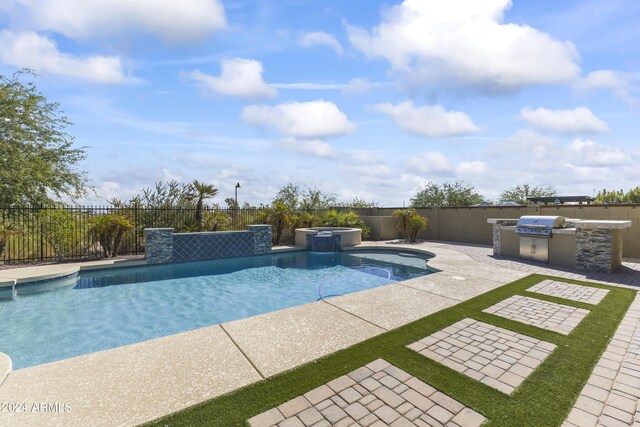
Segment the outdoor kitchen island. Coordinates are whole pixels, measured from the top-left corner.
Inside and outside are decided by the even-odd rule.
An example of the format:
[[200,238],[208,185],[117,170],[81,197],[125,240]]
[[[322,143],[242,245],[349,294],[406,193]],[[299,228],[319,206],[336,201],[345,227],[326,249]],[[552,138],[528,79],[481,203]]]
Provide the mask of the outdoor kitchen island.
[[487,219],[488,223],[493,224],[493,251],[495,255],[518,257],[591,272],[614,272],[622,264],[622,230],[632,227],[631,221],[589,220],[572,219],[552,216],[524,216],[519,219]]

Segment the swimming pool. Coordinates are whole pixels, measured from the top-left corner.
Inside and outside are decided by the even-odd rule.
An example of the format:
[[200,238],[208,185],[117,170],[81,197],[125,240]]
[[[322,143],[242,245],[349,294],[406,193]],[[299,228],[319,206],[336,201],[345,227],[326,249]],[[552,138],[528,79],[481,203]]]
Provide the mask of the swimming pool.
[[111,269],[80,273],[78,277],[19,287],[13,300],[0,300],[0,319],[2,326],[0,337],[0,351],[11,357],[14,369],[19,369],[234,320],[380,286],[428,274],[426,263],[427,255],[392,251],[351,251],[324,254],[304,251],[191,263]]

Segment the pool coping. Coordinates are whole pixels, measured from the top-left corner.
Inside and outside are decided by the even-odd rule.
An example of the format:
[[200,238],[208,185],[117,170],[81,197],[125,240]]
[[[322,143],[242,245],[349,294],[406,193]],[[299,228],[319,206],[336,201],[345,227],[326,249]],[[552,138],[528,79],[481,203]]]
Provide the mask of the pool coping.
[[[194,330],[9,372],[0,387],[0,401],[18,399],[44,402],[66,400],[73,402],[74,412],[44,416],[37,414],[12,414],[11,423],[19,425],[82,425],[90,421],[93,425],[138,424],[163,416],[304,364],[458,303],[529,274],[505,270],[507,278],[491,281],[496,274],[495,267],[483,270],[482,265],[463,253],[444,248],[439,244],[401,245],[382,242],[366,242],[349,250],[368,249],[390,250],[435,255],[429,261],[429,268],[441,272],[408,281],[398,282],[376,288]],[[192,373],[166,371],[166,387],[178,395],[186,388],[208,385],[207,392],[186,396],[166,396],[167,390],[149,391],[158,380],[153,364],[158,362],[140,362],[139,353],[149,352],[146,357],[156,361],[160,356],[158,348],[173,355],[179,354],[181,369],[193,365]],[[221,351],[245,373],[232,380],[226,379],[230,373],[222,371],[204,377],[200,371],[203,356]],[[120,412],[130,407],[131,399],[143,393],[150,404],[126,418]],[[461,278],[468,281],[460,289],[477,284],[476,294],[448,294],[449,290]],[[226,336],[225,341],[206,351],[200,343],[203,334]],[[407,312],[407,304],[419,302],[424,312]],[[302,250],[295,247],[287,247],[273,252]],[[317,325],[321,322],[331,327],[318,330]],[[197,349],[186,352],[190,344]],[[117,266],[132,266],[123,262]],[[394,323],[385,323],[392,317]]]
[[[83,261],[74,263],[62,264],[52,264],[37,266],[30,266],[20,267],[13,269],[0,270],[0,288],[9,287],[13,287],[17,285],[38,283],[66,278],[83,271],[92,271],[115,268],[121,268],[138,267],[148,265],[146,259],[128,260],[117,260],[104,259],[96,261]],[[278,246],[273,248],[272,253],[299,251],[306,250],[304,246]],[[56,271],[48,272],[42,270],[52,269]]]

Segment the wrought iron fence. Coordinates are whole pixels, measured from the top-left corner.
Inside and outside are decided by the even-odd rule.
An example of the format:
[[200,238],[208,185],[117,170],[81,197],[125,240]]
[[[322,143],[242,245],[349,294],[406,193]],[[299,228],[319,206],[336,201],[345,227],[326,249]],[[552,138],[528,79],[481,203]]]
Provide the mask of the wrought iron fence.
[[[132,255],[144,253],[143,229],[148,228],[173,228],[180,233],[199,230],[195,208],[166,208],[77,206],[56,208],[44,207],[18,207],[0,208],[0,262],[9,263],[66,260],[97,259],[103,256],[100,245],[91,233],[94,219],[99,215],[118,214],[128,218],[133,225],[134,229],[125,234],[118,255]],[[246,230],[246,225],[263,222],[260,212],[264,210],[260,208],[244,209],[225,209],[205,207],[203,211],[203,220],[204,230],[211,231],[234,230]],[[282,242],[287,243],[294,239],[289,230],[284,230]]]

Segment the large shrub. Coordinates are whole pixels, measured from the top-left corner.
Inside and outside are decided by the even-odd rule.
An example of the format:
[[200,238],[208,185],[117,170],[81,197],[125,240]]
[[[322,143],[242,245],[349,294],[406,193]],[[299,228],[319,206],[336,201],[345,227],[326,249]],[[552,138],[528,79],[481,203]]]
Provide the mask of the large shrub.
[[0,223],[0,262],[2,262],[4,255],[8,239],[13,235],[17,235],[22,233],[21,229],[14,225],[9,223]]
[[230,230],[233,222],[232,217],[228,214],[216,209],[215,211],[209,212],[204,213],[202,224],[203,224],[202,230],[207,231],[225,231]]
[[57,257],[59,262],[63,262],[66,255],[73,252],[73,248],[79,243],[76,238],[77,222],[73,215],[69,210],[62,208],[47,208],[39,211],[36,215],[36,223],[40,226],[43,236]]
[[275,246],[279,244],[284,230],[290,225],[293,213],[290,207],[284,203],[276,200],[271,207],[259,213],[263,223],[272,225],[273,229],[272,242]]
[[295,229],[300,228],[309,228],[313,227],[319,223],[320,219],[318,216],[309,212],[297,212],[292,214],[290,224],[290,232],[291,236],[295,236]]
[[114,257],[118,255],[118,252],[125,235],[134,228],[133,223],[124,216],[113,213],[107,214],[99,215],[91,219],[90,234],[93,239],[99,243],[105,257]]
[[396,219],[396,224],[398,228],[404,235],[407,241],[411,243],[417,242],[416,241],[418,233],[426,228],[428,224],[427,219],[418,214],[413,207],[409,209],[399,209],[394,211],[393,215]]
[[321,219],[320,224],[321,226],[325,226],[359,228],[362,230],[362,237],[366,239],[371,234],[371,229],[357,213],[351,210],[343,212],[332,209],[324,213]]

